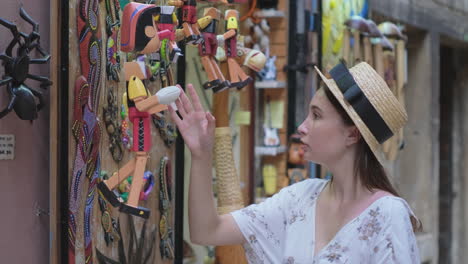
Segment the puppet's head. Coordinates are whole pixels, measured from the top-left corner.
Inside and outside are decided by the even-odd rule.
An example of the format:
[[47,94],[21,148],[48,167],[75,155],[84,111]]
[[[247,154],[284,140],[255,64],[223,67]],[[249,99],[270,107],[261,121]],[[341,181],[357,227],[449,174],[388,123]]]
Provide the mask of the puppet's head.
[[160,49],[160,41],[157,28],[154,17],[160,14],[160,7],[153,5],[143,4],[132,2],[125,6],[123,14],[122,29],[121,50],[125,52],[136,52],[142,54],[147,54],[155,52]]
[[230,29],[238,30],[239,13],[237,10],[233,9],[229,9],[225,11],[226,29],[227,30],[232,30]]

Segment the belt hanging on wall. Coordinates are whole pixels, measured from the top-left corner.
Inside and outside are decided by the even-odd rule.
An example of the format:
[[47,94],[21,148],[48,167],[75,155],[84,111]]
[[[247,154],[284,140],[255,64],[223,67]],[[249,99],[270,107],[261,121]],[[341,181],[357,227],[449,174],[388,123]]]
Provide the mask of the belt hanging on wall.
[[84,176],[89,179],[88,191],[86,197],[84,216],[85,259],[86,263],[92,263],[91,223],[90,222],[93,206],[94,192],[99,175],[100,169],[99,144],[101,136],[101,128],[95,113],[90,109],[90,93],[89,86],[84,76],[80,76],[75,83],[75,91],[73,120],[72,131],[76,144],[75,159],[74,163],[70,188],[68,224],[69,244],[69,263],[75,263],[76,247],[76,236],[77,224],[76,219],[79,219],[78,215],[81,211],[81,205],[84,181]]
[[162,259],[174,259],[174,251],[173,230],[170,224],[170,216],[172,197],[171,191],[172,187],[172,182],[170,170],[170,162],[168,157],[162,157],[160,161],[160,168],[159,172],[160,184],[159,200],[160,220],[159,226],[160,234],[160,251]]
[[79,42],[79,48],[81,72],[82,76],[77,79],[75,90],[75,99],[73,131],[77,146],[70,193],[69,206],[69,247],[68,262],[72,264],[76,262],[76,236],[77,226],[76,219],[82,219],[77,217],[81,210],[81,196],[84,191],[83,184],[83,174],[89,179],[86,197],[83,220],[84,238],[85,263],[93,263],[92,236],[91,223],[95,191],[100,172],[100,166],[99,147],[101,135],[101,129],[100,124],[97,118],[97,107],[99,103],[101,71],[102,64],[101,55],[101,34],[99,24],[99,0],[79,0],[77,10],[77,31]]

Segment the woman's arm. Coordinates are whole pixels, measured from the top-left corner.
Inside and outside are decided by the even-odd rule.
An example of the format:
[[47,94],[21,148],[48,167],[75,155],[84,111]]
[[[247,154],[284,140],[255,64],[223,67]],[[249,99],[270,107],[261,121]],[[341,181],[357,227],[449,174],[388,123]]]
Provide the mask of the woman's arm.
[[181,119],[177,114],[170,106],[169,109],[172,118],[176,124],[187,146],[191,152],[192,161],[190,174],[189,195],[189,225],[191,241],[198,244],[209,245],[216,245],[239,244],[244,243],[245,240],[234,219],[230,214],[219,216],[217,213],[214,202],[212,188],[212,162],[214,139],[215,119],[210,113],[203,110],[198,97],[193,87],[190,83],[187,87],[187,89],[192,99],[192,104],[183,91],[181,91],[181,96],[176,102]]
[[216,211],[212,189],[212,155],[207,155],[203,157],[192,157],[192,160],[189,190],[189,222],[190,234],[192,242],[205,245],[217,245],[238,244],[245,243],[244,238],[232,216],[229,214],[219,216]]

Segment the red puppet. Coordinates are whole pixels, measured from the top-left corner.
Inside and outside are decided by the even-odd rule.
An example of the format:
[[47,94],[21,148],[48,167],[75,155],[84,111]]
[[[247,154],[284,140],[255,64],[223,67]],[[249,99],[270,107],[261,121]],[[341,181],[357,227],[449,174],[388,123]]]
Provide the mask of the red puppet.
[[[140,79],[135,75],[142,76],[140,67],[124,67],[128,71],[132,71],[126,73],[128,83],[127,88],[127,102],[129,110],[129,118],[133,125],[133,144],[132,151],[136,153],[134,157],[108,179],[103,181],[98,184],[99,189],[112,206],[119,207],[120,211],[145,218],[148,218],[150,213],[148,209],[138,206],[139,199],[141,190],[144,184],[144,174],[149,151],[151,147],[150,115],[166,109],[166,105],[172,103],[178,98],[180,91],[179,87],[173,86],[163,88],[154,95],[150,95]],[[149,5],[132,2],[126,5],[123,13],[122,30],[122,50],[124,51],[145,54],[156,52],[160,47],[160,39],[161,35],[167,35],[168,30],[159,32],[155,22],[155,17],[160,14],[160,8],[153,5]],[[130,175],[133,175],[132,183],[128,199],[126,203],[122,203],[113,191],[122,182]]]
[[238,56],[237,49],[237,39],[239,27],[238,28],[239,15],[238,10],[230,9],[225,11],[226,28],[226,32],[222,35],[222,39],[224,39],[225,46],[225,50],[229,71],[229,75],[231,86],[240,89],[244,87],[254,80],[244,72],[239,65],[236,60]]

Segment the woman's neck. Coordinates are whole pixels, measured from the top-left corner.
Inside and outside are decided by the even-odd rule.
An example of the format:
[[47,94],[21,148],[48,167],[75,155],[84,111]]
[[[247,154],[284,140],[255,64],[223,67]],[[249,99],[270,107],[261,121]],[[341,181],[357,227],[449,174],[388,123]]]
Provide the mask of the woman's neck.
[[333,176],[333,178],[328,187],[328,193],[331,198],[341,203],[344,202],[349,202],[361,199],[363,195],[369,194],[370,192],[362,183],[359,176],[356,173],[354,161],[355,161],[355,155],[343,155],[342,159],[334,163],[329,169]]

